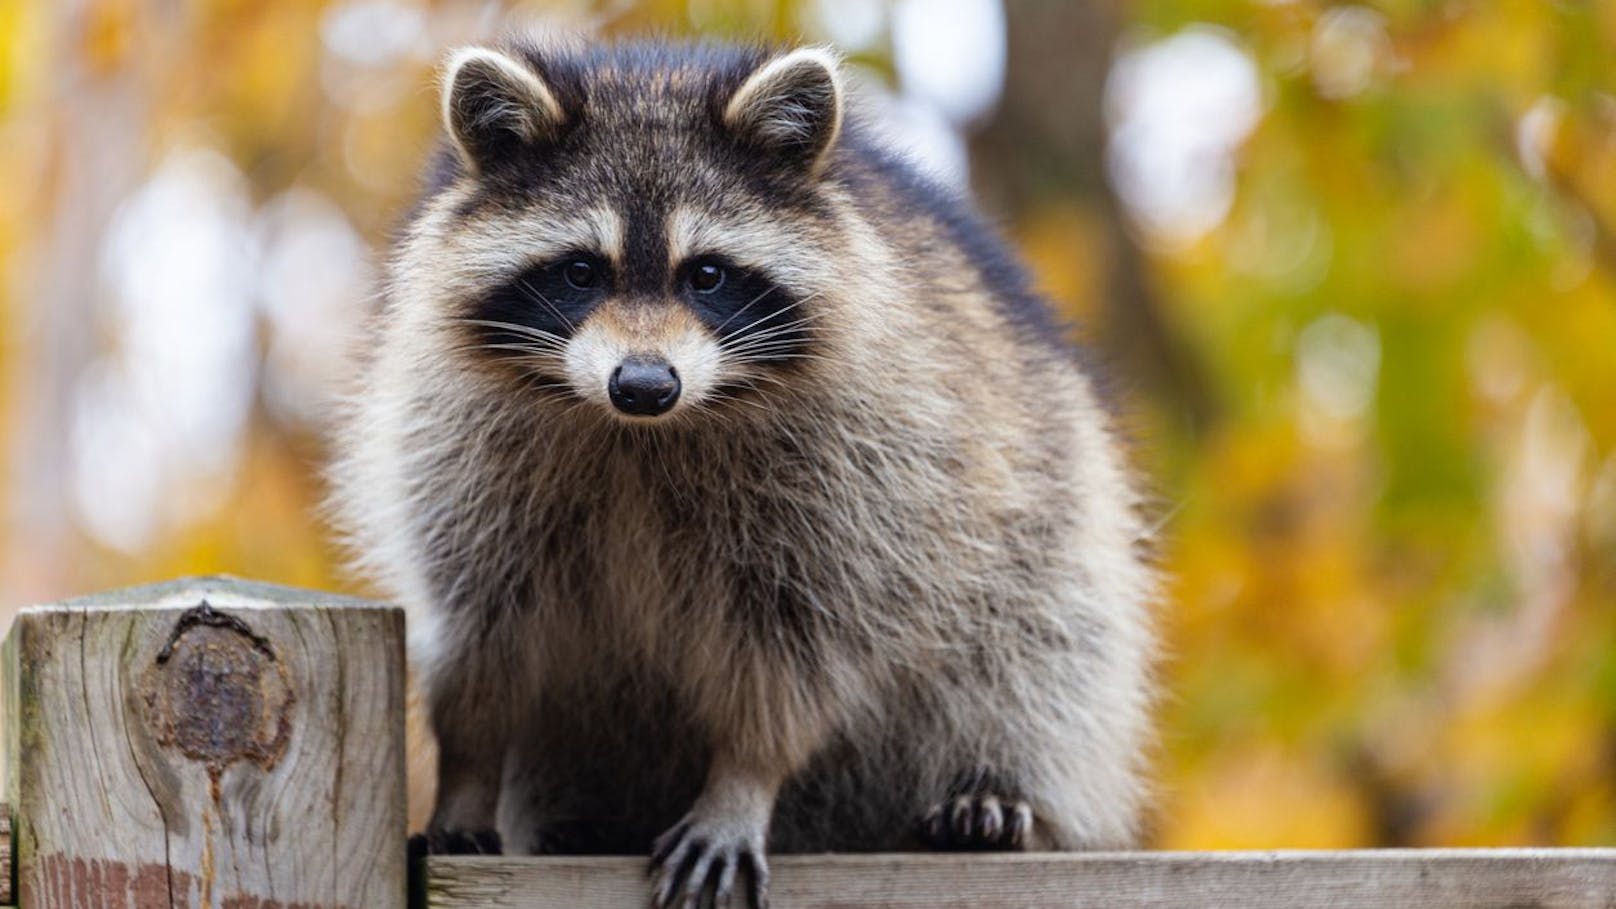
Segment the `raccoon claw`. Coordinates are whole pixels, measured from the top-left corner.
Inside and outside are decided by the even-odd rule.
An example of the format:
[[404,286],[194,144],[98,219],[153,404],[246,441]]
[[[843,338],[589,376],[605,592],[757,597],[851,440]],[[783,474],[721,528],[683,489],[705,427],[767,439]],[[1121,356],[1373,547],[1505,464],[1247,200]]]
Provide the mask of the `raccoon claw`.
[[961,795],[937,804],[928,811],[921,821],[921,836],[934,848],[942,850],[1002,850],[1011,851],[1025,849],[1033,826],[1033,814],[1029,803],[1019,800],[1004,800],[993,793]]
[[769,870],[765,859],[761,831],[741,833],[687,818],[657,840],[651,858],[650,872],[656,879],[652,899],[652,909],[699,909],[708,905],[721,909],[736,905],[736,882],[744,876],[750,909],[768,909]]
[[430,855],[502,855],[501,837],[495,830],[482,830],[470,831],[429,827],[426,832],[413,835],[409,838],[408,853],[412,859]]

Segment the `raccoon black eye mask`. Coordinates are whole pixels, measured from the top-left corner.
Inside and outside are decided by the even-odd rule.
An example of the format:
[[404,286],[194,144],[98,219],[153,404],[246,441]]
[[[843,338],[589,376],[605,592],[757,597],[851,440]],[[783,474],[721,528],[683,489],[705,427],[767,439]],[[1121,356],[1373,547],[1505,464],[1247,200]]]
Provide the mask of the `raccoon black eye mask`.
[[728,345],[751,337],[759,360],[770,360],[770,352],[783,355],[805,347],[811,334],[805,314],[792,319],[792,313],[803,306],[804,300],[764,273],[739,267],[721,258],[712,257],[695,260],[681,268],[679,273],[686,304],[712,333]]
[[991,850],[1118,848],[1133,843],[1142,801],[1154,580],[1140,553],[1144,532],[1132,478],[1092,382],[1010,251],[960,196],[921,177],[868,128],[829,51],[648,43],[470,48],[449,57],[442,82],[445,141],[423,199],[394,249],[362,383],[335,438],[334,509],[362,567],[410,610],[412,648],[440,751],[437,804],[418,846],[433,852],[604,852],[650,856],[654,906],[767,905],[769,853],[916,849]]
[[[664,293],[700,321],[732,364],[782,364],[806,354],[812,338],[811,319],[807,314],[792,315],[805,301],[762,272],[743,268],[719,256],[692,258],[671,271],[673,286]],[[537,371],[542,370],[542,360],[536,362],[533,353],[541,343],[553,348],[569,339],[595,308],[613,292],[614,280],[610,263],[591,253],[575,253],[527,269],[486,295],[468,321],[476,327],[485,349],[525,362]],[[560,379],[553,375],[547,388],[565,387]]]

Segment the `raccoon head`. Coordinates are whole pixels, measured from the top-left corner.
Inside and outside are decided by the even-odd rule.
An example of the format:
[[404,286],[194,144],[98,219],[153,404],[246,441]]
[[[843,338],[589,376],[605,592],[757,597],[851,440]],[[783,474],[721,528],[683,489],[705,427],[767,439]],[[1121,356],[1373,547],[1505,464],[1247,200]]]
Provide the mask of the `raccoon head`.
[[816,48],[773,54],[755,50],[650,45],[607,46],[575,51],[471,48],[453,55],[443,77],[442,116],[452,147],[445,187],[428,199],[395,268],[395,293],[425,301],[457,339],[462,365],[489,367],[512,379],[512,393],[580,400],[622,420],[648,422],[695,415],[794,385],[801,371],[823,362],[829,327],[859,265],[849,252],[851,208],[844,183],[833,178],[843,122],[843,89],[834,56]]

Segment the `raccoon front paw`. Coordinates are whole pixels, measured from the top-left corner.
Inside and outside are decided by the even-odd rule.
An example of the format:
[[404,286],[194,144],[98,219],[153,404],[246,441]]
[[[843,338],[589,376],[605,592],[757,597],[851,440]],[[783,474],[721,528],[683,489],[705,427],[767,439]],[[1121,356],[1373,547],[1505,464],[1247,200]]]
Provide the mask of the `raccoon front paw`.
[[656,880],[652,902],[653,909],[696,909],[709,905],[723,909],[734,905],[737,878],[744,876],[744,884],[752,909],[767,909],[769,876],[764,847],[765,830],[744,824],[704,819],[691,815],[661,836],[653,848],[650,871]]
[[478,830],[472,831],[429,826],[426,832],[411,836],[408,845],[409,857],[416,858],[432,855],[499,855],[503,852],[499,832],[492,830]]
[[935,805],[922,817],[921,837],[936,850],[993,850],[1016,851],[1026,849],[1033,825],[1033,812],[1027,801],[1007,799],[992,793],[961,794]]

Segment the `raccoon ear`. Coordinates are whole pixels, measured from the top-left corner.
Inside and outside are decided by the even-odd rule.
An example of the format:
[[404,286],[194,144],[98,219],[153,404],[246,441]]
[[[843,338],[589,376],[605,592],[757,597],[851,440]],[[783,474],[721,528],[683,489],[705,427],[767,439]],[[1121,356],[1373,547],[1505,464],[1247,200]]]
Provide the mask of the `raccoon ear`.
[[460,150],[463,159],[473,171],[484,171],[506,159],[518,149],[555,138],[565,123],[565,114],[548,85],[530,66],[506,54],[485,48],[473,47],[457,51],[446,64],[442,86],[443,123]]
[[801,159],[816,168],[837,139],[842,123],[842,87],[838,70],[839,60],[832,52],[819,48],[802,48],[774,58],[754,71],[728,100],[723,112],[723,122],[736,136],[753,145]]

